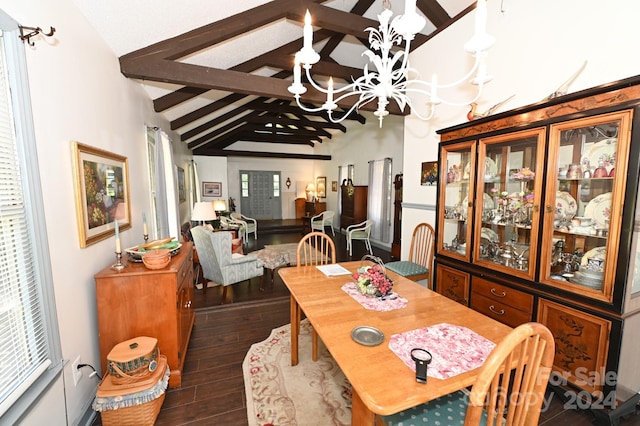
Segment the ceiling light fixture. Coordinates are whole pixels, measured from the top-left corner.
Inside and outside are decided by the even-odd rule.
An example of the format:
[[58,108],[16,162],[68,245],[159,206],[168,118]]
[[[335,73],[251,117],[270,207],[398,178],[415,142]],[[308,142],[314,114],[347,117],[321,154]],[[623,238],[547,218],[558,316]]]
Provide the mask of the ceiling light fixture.
[[[375,67],[375,71],[369,69],[369,64],[365,64],[363,75],[349,84],[338,88],[334,87],[334,79],[330,78],[326,89],[320,86],[312,77],[310,72],[312,65],[318,62],[321,56],[312,47],[313,30],[309,11],[306,12],[303,33],[303,48],[295,54],[294,82],[288,89],[294,96],[299,107],[304,111],[313,112],[327,111],[330,121],[336,123],[340,122],[363,105],[377,99],[378,107],[374,114],[378,117],[381,128],[384,117],[388,115],[387,107],[390,98],[394,100],[403,111],[406,105],[422,120],[429,120],[434,114],[436,105],[440,103],[456,106],[464,106],[476,101],[481,95],[483,86],[492,79],[487,73],[485,60],[486,52],[493,44],[495,39],[486,33],[486,0],[477,0],[474,35],[465,45],[465,50],[475,57],[473,68],[463,77],[452,83],[440,84],[435,73],[430,82],[420,80],[417,71],[409,66],[408,58],[410,50],[410,43],[426,23],[425,19],[416,13],[416,0],[405,0],[405,14],[397,16],[391,21],[392,12],[387,7],[378,17],[379,29],[368,27],[370,48],[363,53]],[[469,80],[477,72],[470,82],[478,87],[476,96],[471,100],[461,103],[450,102],[441,98],[437,90],[455,87]],[[305,68],[307,79],[314,89],[326,94],[327,101],[318,108],[308,108],[301,104],[300,98],[308,89],[301,83],[301,67]],[[408,93],[420,93],[428,96],[429,113],[421,116],[414,108]],[[333,118],[333,112],[338,106],[338,102],[350,96],[358,96],[357,101],[339,118]],[[404,50],[392,51],[393,45],[401,45],[404,40],[405,45]]]

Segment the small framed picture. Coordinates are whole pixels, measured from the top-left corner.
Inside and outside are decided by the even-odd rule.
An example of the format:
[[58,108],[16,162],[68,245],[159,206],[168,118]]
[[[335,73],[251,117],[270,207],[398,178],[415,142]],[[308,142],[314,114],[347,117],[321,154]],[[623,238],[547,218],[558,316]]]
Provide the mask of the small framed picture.
[[336,181],[332,181],[332,192],[337,192],[338,186],[338,182]]
[[433,185],[437,182],[438,178],[438,162],[423,162],[421,170],[421,186],[429,185]]
[[202,193],[202,197],[222,197],[222,182],[203,182]]

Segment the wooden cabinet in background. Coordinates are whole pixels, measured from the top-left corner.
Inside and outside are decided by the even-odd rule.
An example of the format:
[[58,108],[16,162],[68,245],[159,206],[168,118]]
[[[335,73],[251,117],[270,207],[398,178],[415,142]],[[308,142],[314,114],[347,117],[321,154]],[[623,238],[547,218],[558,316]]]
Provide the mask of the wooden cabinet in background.
[[314,216],[325,211],[326,209],[326,202],[306,202],[305,205],[305,215],[308,216]]
[[342,186],[341,191],[341,203],[340,229],[346,229],[349,225],[358,224],[367,220],[367,208],[368,186],[354,186],[348,182],[347,184]]
[[105,373],[107,355],[115,345],[126,340],[140,336],[147,336],[157,338],[160,353],[166,356],[171,371],[169,386],[173,388],[181,385],[182,373],[188,345],[195,317],[192,306],[193,288],[193,243],[183,241],[181,251],[173,257],[170,264],[161,270],[149,270],[141,263],[135,263],[124,260],[127,267],[119,272],[108,267],[95,275],[101,369]]
[[306,198],[296,198],[295,201],[295,217],[298,219],[304,216],[305,216],[305,210]]
[[394,181],[394,208],[393,231],[393,241],[391,247],[391,257],[395,259],[400,259],[401,253],[401,237],[402,231],[401,227],[402,205],[403,175],[404,174],[396,174]]

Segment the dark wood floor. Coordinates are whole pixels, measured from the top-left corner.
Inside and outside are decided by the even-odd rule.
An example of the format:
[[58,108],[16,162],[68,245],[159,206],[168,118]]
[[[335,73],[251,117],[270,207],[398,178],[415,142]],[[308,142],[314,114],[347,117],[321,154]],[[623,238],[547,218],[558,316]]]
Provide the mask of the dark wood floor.
[[[273,286],[267,285],[265,291],[260,291],[259,279],[255,279],[249,284],[245,283],[234,287],[229,302],[221,305],[219,288],[209,288],[205,297],[200,289],[196,291],[196,319],[186,358],[182,386],[168,391],[156,425],[230,425],[247,425],[246,406],[242,368],[242,362],[247,351],[252,344],[266,339],[273,328],[289,323],[289,294],[276,273]],[[559,398],[554,396],[549,408],[542,412],[540,425],[580,426],[593,424],[593,415],[588,412],[565,409]],[[257,242],[252,240],[247,246],[249,250],[262,248],[266,244],[276,244],[299,241],[300,232],[272,233],[262,232]],[[342,234],[335,237],[339,261],[350,260]],[[364,255],[364,249],[357,243],[351,260],[358,260]],[[639,416],[621,420],[620,425],[640,425]],[[385,260],[389,260],[389,253],[374,248],[374,253]],[[99,415],[93,425],[101,425]]]

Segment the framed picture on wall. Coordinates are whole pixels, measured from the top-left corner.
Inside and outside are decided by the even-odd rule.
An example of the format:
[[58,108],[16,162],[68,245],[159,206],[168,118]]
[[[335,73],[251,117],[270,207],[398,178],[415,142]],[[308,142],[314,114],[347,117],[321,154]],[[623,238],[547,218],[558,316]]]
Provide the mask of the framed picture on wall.
[[179,202],[182,203],[186,201],[186,193],[185,176],[185,172],[183,168],[177,166],[178,188]]
[[437,182],[438,178],[438,162],[422,162],[421,179],[421,185],[425,186],[426,185],[433,185]]
[[128,161],[126,157],[112,153],[77,142],[73,142],[74,179],[77,217],[80,243],[80,247],[85,247],[115,234],[115,222],[117,219],[119,231],[131,228],[131,217],[130,213]]
[[332,192],[337,192],[338,188],[338,182],[336,181],[332,181]]
[[222,197],[222,182],[203,182],[202,193],[202,197]]
[[316,178],[316,187],[317,197],[320,198],[326,198],[326,177],[322,176]]

